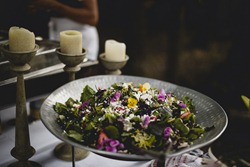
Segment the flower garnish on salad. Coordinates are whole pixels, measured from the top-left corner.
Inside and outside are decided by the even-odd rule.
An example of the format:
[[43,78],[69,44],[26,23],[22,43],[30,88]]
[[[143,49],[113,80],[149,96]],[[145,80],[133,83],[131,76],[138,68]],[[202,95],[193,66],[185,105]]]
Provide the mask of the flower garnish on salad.
[[67,135],[71,138],[89,147],[112,152],[129,153],[136,153],[135,150],[142,149],[161,151],[171,148],[177,150],[183,147],[187,147],[195,140],[202,136],[207,130],[211,130],[211,127],[207,128],[202,126],[196,122],[195,115],[196,111],[191,98],[187,97],[179,99],[175,96],[173,92],[167,92],[163,89],[152,88],[149,83],[140,84],[128,83],[115,83],[107,88],[96,88],[96,90],[87,85],[83,88],[80,99],[75,99],[69,98],[64,104],[58,102],[53,106],[55,111],[58,113],[57,122]]

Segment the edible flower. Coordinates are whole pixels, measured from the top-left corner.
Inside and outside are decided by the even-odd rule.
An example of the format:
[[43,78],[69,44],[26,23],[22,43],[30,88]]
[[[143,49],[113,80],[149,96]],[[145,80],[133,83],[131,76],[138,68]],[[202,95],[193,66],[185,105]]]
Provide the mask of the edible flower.
[[85,101],[84,103],[83,101],[80,107],[82,109],[86,108],[89,104],[90,102],[89,101]]
[[178,104],[181,108],[186,108],[187,107],[185,103],[181,102]]
[[109,139],[105,139],[107,140],[104,140],[103,144],[97,149],[105,149],[106,151],[113,152],[119,152],[117,151],[125,148],[123,143],[121,143],[117,140]]
[[134,98],[130,97],[129,99],[128,97],[128,105],[126,105],[130,108],[133,108],[137,105],[138,101]]
[[131,114],[120,122],[124,123],[123,124],[123,129],[126,133],[127,132],[133,129],[133,124],[130,120],[136,116],[133,114]]
[[142,84],[144,85],[140,84],[139,89],[141,92],[145,92],[151,88],[149,87],[151,87],[149,83],[146,83]]
[[146,129],[147,128],[149,123],[150,123],[150,116],[146,115],[143,115],[142,120],[142,127]]
[[163,134],[164,139],[168,139],[172,132],[173,132],[171,128],[170,127],[166,127],[164,130],[164,136]]
[[114,96],[111,98],[111,102],[115,102],[119,99],[121,94],[119,92],[115,92]]
[[164,101],[165,99],[166,94],[164,89],[160,89],[160,91],[158,95],[158,100],[160,101]]

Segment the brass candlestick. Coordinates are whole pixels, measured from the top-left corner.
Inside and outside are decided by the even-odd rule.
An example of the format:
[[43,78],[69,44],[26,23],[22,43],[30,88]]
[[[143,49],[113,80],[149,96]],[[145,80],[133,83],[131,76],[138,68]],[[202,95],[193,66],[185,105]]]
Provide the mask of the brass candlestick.
[[9,46],[7,43],[1,45],[1,50],[3,54],[6,58],[10,62],[12,71],[16,72],[17,76],[16,93],[16,108],[15,131],[15,146],[11,151],[11,155],[19,161],[13,163],[8,166],[11,167],[40,167],[41,165],[35,162],[27,160],[30,158],[35,154],[35,150],[30,144],[30,138],[29,134],[28,121],[26,105],[26,101],[25,86],[23,74],[29,70],[32,67],[28,64],[35,55],[40,46],[36,45],[35,44],[35,48],[31,51],[25,52],[13,52],[9,50]]
[[[84,49],[82,49],[82,54],[76,55],[62,53],[60,50],[60,48],[59,47],[56,51],[57,55],[61,62],[65,64],[64,71],[68,73],[69,75],[69,81],[71,81],[75,80],[75,73],[79,71],[80,71],[81,68],[80,65],[83,61],[86,56],[86,50]],[[55,149],[54,152],[57,158],[62,159],[60,160],[71,161],[72,159],[73,166],[75,166],[74,163],[75,160],[80,160],[85,158],[89,153],[89,151],[80,148],[76,148],[67,143],[63,142],[63,143],[58,144]]]
[[99,58],[100,58],[102,64],[106,70],[106,74],[120,75],[122,74],[121,70],[126,64],[129,59],[129,56],[126,55],[125,59],[122,61],[111,61],[106,59],[105,57],[105,53],[101,53],[103,54],[100,54]]

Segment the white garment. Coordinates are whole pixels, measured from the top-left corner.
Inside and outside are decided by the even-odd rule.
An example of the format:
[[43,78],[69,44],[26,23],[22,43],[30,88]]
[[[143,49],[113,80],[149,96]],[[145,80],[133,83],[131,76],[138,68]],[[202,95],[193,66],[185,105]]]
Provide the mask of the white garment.
[[57,18],[53,17],[50,19],[49,26],[49,39],[52,40],[59,41],[60,39],[60,33],[61,31],[70,30],[76,30],[81,32],[82,34],[83,40],[82,46],[83,44],[83,48],[87,49],[87,53],[86,57],[91,60],[96,60],[98,56],[99,46],[99,38],[98,33],[96,27],[85,24],[78,23],[74,21],[67,18]]

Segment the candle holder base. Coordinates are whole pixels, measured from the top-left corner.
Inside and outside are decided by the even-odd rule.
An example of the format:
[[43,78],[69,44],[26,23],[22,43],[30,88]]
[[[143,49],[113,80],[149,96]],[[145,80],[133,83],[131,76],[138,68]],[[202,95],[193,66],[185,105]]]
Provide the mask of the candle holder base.
[[106,70],[106,74],[115,75],[121,75],[122,73],[120,69],[122,69],[126,64],[129,59],[129,56],[126,55],[125,60],[121,61],[111,61],[106,59],[105,54],[106,53],[101,53],[99,57],[102,64]]
[[[55,148],[54,151],[54,155],[59,159],[66,161],[72,161],[72,146],[69,144],[63,142],[63,143],[58,144]],[[89,151],[79,148],[75,147],[74,152],[75,156],[75,160],[77,161],[81,160],[85,158],[89,155]]]
[[29,161],[23,162],[17,161],[19,162],[15,162],[7,166],[10,167],[43,167],[41,165],[33,161]]

